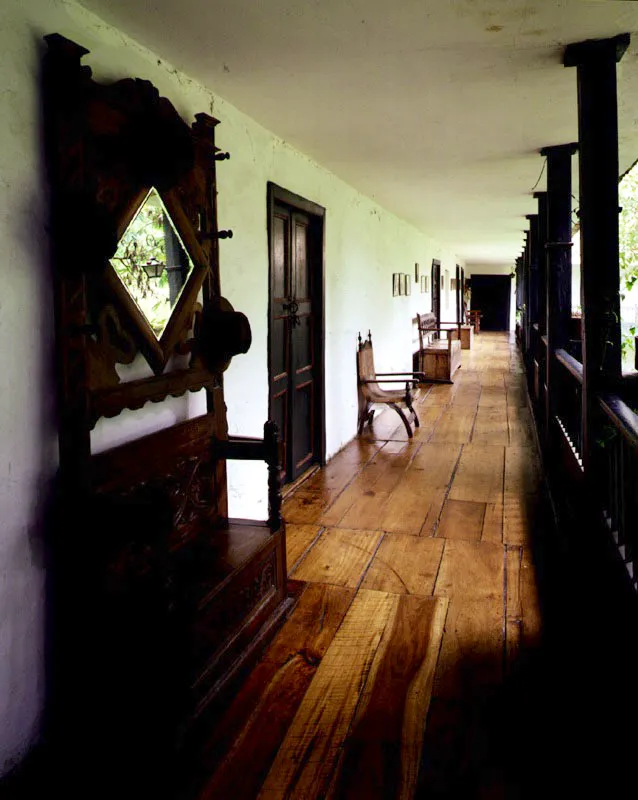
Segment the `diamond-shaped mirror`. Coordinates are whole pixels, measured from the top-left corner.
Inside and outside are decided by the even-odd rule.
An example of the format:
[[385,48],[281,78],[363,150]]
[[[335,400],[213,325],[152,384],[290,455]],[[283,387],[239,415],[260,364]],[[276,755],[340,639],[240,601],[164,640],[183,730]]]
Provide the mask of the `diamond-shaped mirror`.
[[194,266],[156,189],[151,188],[119,241],[116,252],[110,261],[118,277],[159,340],[167,325],[176,304]]

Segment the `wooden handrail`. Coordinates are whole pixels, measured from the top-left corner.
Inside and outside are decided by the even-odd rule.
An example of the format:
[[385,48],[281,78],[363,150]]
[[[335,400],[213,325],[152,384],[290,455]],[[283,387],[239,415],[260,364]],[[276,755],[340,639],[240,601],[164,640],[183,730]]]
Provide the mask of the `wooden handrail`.
[[556,359],[581,385],[583,382],[583,365],[563,349],[556,349],[555,354]]
[[621,398],[616,395],[610,394],[603,394],[598,397],[602,409],[609,418],[615,427],[625,438],[633,449],[638,451],[638,416]]

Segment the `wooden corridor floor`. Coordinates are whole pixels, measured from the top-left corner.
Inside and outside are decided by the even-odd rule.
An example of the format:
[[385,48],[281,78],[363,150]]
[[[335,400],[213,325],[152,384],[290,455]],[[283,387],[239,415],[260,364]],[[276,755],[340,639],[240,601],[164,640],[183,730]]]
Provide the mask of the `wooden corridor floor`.
[[396,413],[387,411],[285,500],[288,570],[299,604],[229,707],[210,750],[212,777],[200,798],[305,798],[519,797],[520,775],[510,775],[509,706],[521,665],[532,657],[540,641],[541,621],[533,547],[535,533],[547,523],[540,467],[519,354],[510,334],[480,333],[451,385],[427,386],[420,390],[416,405],[422,425],[410,441]]

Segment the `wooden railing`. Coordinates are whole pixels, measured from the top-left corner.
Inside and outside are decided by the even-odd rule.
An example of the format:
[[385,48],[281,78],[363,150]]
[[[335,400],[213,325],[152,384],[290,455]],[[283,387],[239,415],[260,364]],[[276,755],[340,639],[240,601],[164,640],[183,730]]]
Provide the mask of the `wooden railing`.
[[[638,396],[638,390],[628,378],[619,384],[618,393],[601,394],[596,397],[597,409],[595,419],[583,414],[583,364],[565,349],[558,349],[548,356],[548,339],[539,332],[539,326],[533,324],[529,341],[531,351],[526,354],[531,399],[550,483],[554,482],[554,489],[572,508],[581,509],[588,523],[595,523],[597,518],[615,544],[634,589],[638,591],[638,412],[638,401],[629,403],[629,395]],[[548,357],[550,359],[551,379],[549,390],[546,381]],[[587,439],[590,447],[588,466],[584,454]],[[589,423],[590,430],[583,429]]]
[[619,396],[607,394],[599,397],[600,406],[608,422],[609,437],[604,437],[600,444],[602,461],[607,480],[601,483],[601,502],[605,521],[617,545],[634,587],[638,585],[638,416]]
[[583,464],[582,457],[583,448],[582,429],[582,397],[583,369],[582,364],[564,350],[560,349],[555,352],[555,359],[560,368],[556,370],[556,383],[553,393],[553,412],[559,427],[565,436],[581,469]]

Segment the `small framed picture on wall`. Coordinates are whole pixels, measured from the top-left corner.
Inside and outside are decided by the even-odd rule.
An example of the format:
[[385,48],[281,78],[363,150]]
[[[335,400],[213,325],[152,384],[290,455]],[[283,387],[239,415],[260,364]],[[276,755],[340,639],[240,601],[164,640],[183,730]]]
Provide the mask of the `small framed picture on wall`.
[[418,263],[415,263],[415,283],[419,284],[420,278],[420,267]]
[[406,295],[410,295],[411,293],[411,277],[408,273],[403,276],[404,278],[404,287],[405,289],[404,294]]
[[399,273],[394,273],[392,276],[392,296],[399,296],[401,293],[401,277]]
[[420,281],[420,289],[421,293],[426,293],[427,291],[427,276],[421,276]]

